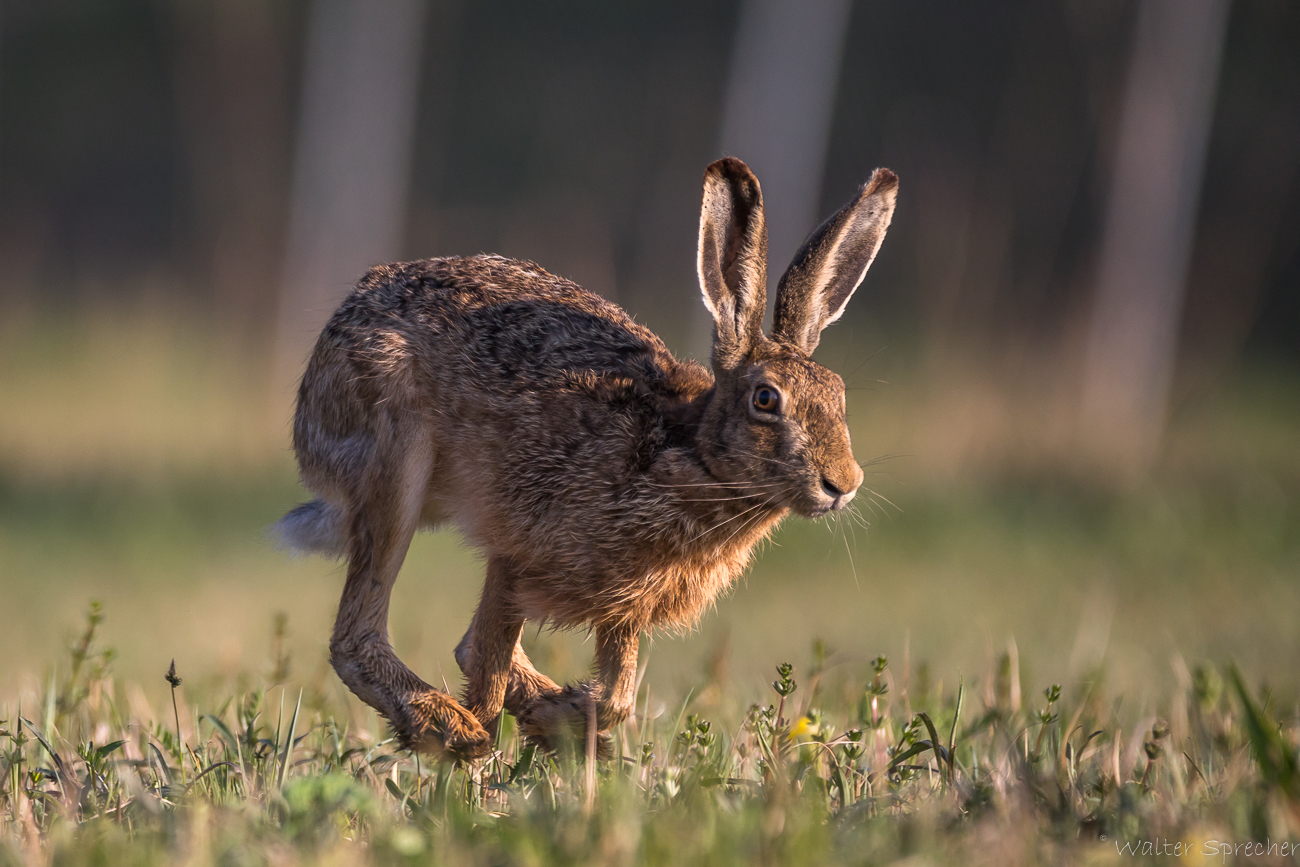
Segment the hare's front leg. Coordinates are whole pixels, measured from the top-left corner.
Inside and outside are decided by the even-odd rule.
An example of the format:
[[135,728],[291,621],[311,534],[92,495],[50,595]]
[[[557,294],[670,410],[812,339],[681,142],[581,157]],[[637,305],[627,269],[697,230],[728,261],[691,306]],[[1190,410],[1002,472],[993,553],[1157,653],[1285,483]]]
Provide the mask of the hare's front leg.
[[625,623],[609,627],[603,627],[597,630],[596,664],[598,673],[597,718],[598,730],[605,731],[619,724],[631,714],[635,703],[636,673],[640,636],[640,629]]
[[[517,718],[544,696],[559,694],[563,688],[536,669],[517,640],[511,658],[504,700],[504,708]],[[478,620],[477,616],[455,649],[455,659],[468,680],[474,667],[476,632]]]
[[559,687],[534,670],[519,644],[524,622],[514,598],[515,575],[507,558],[489,557],[481,599],[470,628],[455,650],[456,659],[467,679],[465,705],[488,731],[495,733],[503,705],[514,709],[541,690],[550,689],[558,692]]
[[[632,712],[635,700],[636,665],[639,648],[640,630],[631,624],[612,624],[598,627],[595,659],[597,675],[594,679],[580,684],[566,686],[558,692],[544,694],[518,714],[523,732],[553,749],[557,736],[582,738],[590,721],[594,720],[598,732],[604,732],[626,719]],[[602,739],[601,750],[607,752],[607,739]]]

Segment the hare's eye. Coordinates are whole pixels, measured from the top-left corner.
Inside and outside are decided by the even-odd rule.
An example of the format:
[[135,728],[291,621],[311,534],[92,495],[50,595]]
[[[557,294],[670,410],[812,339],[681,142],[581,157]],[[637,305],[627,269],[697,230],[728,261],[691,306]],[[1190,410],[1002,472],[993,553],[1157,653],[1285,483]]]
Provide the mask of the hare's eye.
[[774,413],[778,411],[780,404],[780,396],[777,391],[769,387],[761,386],[755,390],[753,398],[753,405],[757,410],[768,413]]

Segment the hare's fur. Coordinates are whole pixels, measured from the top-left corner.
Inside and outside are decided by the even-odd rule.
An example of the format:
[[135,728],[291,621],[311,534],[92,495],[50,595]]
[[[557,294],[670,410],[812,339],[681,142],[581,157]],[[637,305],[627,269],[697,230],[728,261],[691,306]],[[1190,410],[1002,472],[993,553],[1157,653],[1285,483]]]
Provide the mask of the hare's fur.
[[[486,754],[502,706],[518,718],[525,733],[544,741],[594,722],[604,732],[631,711],[639,636],[653,626],[686,627],[745,569],[753,549],[790,510],[813,516],[847,505],[863,476],[850,451],[841,379],[809,358],[824,324],[837,318],[877,251],[892,213],[897,180],[880,169],[856,198],[812,235],[781,282],[774,334],[765,337],[766,233],[758,183],[742,162],[727,158],[706,171],[699,268],[705,301],[716,321],[712,369],[674,359],[660,340],[616,306],[528,262],[483,256],[383,265],[369,271],[320,336],[299,391],[293,439],[305,485],[321,498],[289,512],[278,528],[291,545],[347,557],[347,579],[331,645],[331,662],[356,695],[387,716],[403,745],[466,758]],[[416,529],[453,523],[488,559],[479,610],[455,654],[468,680],[463,703],[425,683],[399,661],[387,641],[389,593]],[[534,669],[518,642],[526,619],[595,630],[596,675],[587,683],[562,688]],[[779,411],[757,410],[762,389],[779,394]]]

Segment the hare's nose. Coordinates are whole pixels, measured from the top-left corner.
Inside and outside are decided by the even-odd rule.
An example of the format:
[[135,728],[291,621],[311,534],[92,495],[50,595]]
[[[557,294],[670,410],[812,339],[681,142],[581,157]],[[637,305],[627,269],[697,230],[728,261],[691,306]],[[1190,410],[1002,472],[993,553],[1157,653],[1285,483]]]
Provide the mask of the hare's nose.
[[836,500],[835,508],[841,508],[851,501],[863,479],[863,473],[860,467],[854,462],[851,472],[851,479],[839,478],[833,479],[827,475],[823,475],[821,481],[823,492]]
[[847,504],[853,497],[858,486],[856,482],[850,486],[841,481],[837,484],[824,475],[821,480],[823,492],[835,500],[834,508],[840,508]]

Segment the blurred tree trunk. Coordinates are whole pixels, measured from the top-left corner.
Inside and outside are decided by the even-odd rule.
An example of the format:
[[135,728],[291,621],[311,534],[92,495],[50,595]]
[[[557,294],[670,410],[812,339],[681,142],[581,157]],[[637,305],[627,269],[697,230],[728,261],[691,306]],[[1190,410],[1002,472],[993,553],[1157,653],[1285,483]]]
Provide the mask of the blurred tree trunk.
[[1229,0],[1142,0],[1138,13],[1114,163],[1094,304],[1086,340],[1080,423],[1084,445],[1100,460],[1124,474],[1142,473],[1154,458],[1163,432],[1183,304],[1186,279]]
[[174,5],[176,87],[196,217],[193,229],[195,269],[206,275],[222,329],[242,345],[265,335],[272,314],[283,239],[289,130],[288,40],[269,5],[238,0],[213,0]]
[[[774,287],[797,248],[818,223],[821,190],[836,91],[852,5],[851,0],[744,0],[734,40],[720,138],[721,152],[744,159],[762,183],[769,234],[769,287]],[[712,327],[701,306],[700,323],[691,348],[707,359]],[[775,300],[769,290],[769,315]]]
[[399,255],[403,239],[414,136],[425,7],[425,0],[389,0],[379,4],[362,0],[312,0],[291,189],[289,223],[276,334],[274,377],[277,401],[287,397],[310,352],[318,332],[353,284],[370,266]]

